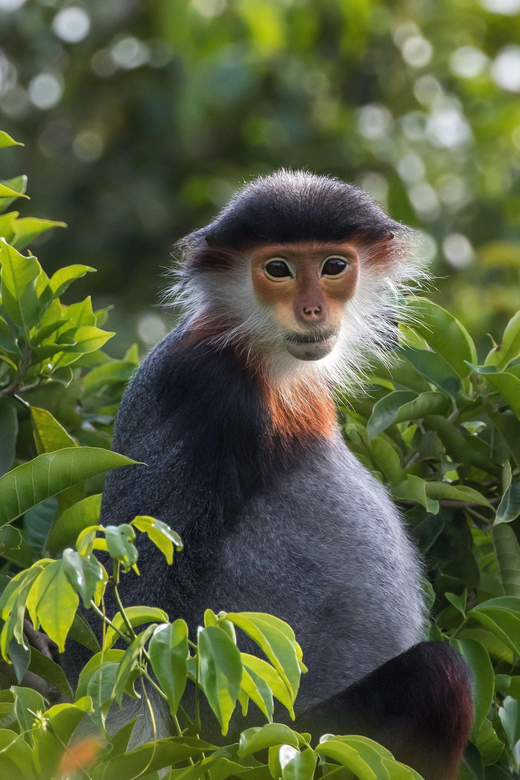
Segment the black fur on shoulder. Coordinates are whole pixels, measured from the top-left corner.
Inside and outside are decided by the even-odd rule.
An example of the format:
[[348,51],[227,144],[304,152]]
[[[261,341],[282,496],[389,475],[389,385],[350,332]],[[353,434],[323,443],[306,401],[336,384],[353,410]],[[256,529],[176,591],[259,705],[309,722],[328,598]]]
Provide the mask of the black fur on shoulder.
[[328,176],[317,175],[303,171],[294,172],[283,169],[270,175],[258,178],[242,188],[214,220],[206,227],[191,234],[180,244],[186,247],[199,245],[204,239],[210,246],[232,249],[244,249],[267,244],[312,241],[328,243],[344,241],[356,236],[372,241],[382,240],[390,234],[402,233],[407,230],[404,226],[388,217],[361,189]]
[[232,347],[218,349],[204,342],[184,337],[175,341],[168,360],[164,361],[155,383],[155,398],[162,425],[169,430],[171,440],[181,442],[183,460],[191,475],[193,489],[208,496],[214,507],[219,507],[230,515],[256,492],[269,486],[287,468],[302,458],[303,446],[296,440],[290,442],[290,446],[269,435],[270,421],[263,394],[252,372],[240,360]]

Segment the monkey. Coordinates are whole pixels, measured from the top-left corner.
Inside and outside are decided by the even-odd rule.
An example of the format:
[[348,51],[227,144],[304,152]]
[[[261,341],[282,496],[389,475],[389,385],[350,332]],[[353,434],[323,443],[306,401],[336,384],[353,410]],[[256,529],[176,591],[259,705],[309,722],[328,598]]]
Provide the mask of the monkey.
[[168,523],[184,540],[184,550],[171,568],[144,542],[138,544],[143,576],[125,576],[121,585],[126,603],[159,605],[173,618],[184,617],[193,633],[203,622],[204,609],[267,612],[287,621],[295,631],[307,667],[296,703],[296,726],[318,733],[364,734],[378,740],[429,780],[454,780],[473,719],[469,673],[461,657],[442,642],[425,643],[426,616],[421,584],[422,566],[399,513],[382,484],[357,459],[343,441],[335,412],[334,389],[358,384],[371,354],[383,355],[388,343],[395,343],[395,320],[400,318],[398,292],[420,273],[409,249],[411,230],[389,217],[364,191],[331,177],[284,169],[246,184],[212,222],[178,243],[181,259],[172,288],[173,299],[182,312],[178,325],[147,355],[125,391],[115,425],[113,449],[143,464],[109,472],[103,496],[102,522],[123,524],[144,513]]

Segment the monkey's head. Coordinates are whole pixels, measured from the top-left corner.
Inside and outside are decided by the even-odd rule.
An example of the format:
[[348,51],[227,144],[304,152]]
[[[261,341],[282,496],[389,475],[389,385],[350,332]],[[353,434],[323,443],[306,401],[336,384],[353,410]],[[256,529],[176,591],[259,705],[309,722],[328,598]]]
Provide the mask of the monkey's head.
[[409,230],[390,218],[362,190],[329,177],[282,170],[246,185],[208,226],[189,235],[180,244],[183,254],[179,281],[175,288],[178,300],[185,305],[191,326],[220,344],[237,344],[279,378],[310,371],[324,373],[334,379],[359,367],[363,352],[381,349],[395,329],[396,289],[411,276],[408,247]]

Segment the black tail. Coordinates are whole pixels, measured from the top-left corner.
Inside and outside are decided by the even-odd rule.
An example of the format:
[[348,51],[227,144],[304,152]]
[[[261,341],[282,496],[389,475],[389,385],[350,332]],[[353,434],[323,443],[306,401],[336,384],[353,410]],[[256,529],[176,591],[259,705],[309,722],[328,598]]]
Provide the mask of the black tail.
[[461,655],[442,642],[426,642],[417,645],[386,663],[346,690],[300,716],[296,723],[296,728],[318,734],[359,734],[372,738],[387,747],[398,760],[411,766],[427,780],[455,780],[474,717],[469,671]]

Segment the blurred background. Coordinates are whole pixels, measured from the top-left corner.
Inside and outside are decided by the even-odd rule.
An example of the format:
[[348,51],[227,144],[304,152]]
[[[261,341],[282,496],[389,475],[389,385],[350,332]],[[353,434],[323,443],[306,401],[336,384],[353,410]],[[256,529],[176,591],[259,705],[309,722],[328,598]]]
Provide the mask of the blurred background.
[[91,0],[87,2],[52,0],[0,0],[0,126],[27,146],[2,152],[1,178],[28,173],[30,201],[17,202],[21,214],[65,220],[70,228],[51,232],[34,250],[49,273],[67,263],[86,263],[99,269],[74,287],[73,297],[92,292],[97,307],[115,304],[108,325],[118,334],[108,347],[117,356],[135,339],[145,351],[171,326],[171,316],[157,305],[174,241],[209,220],[243,181],[281,166],[305,168],[361,184],[395,217],[421,230],[422,247],[437,277],[433,297],[456,314],[476,337],[482,351],[490,347],[488,333],[497,335],[520,303],[520,0],[177,0]]

